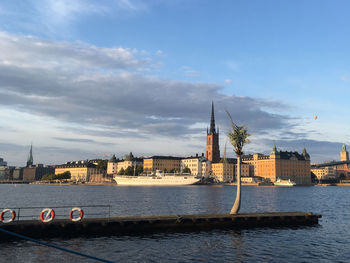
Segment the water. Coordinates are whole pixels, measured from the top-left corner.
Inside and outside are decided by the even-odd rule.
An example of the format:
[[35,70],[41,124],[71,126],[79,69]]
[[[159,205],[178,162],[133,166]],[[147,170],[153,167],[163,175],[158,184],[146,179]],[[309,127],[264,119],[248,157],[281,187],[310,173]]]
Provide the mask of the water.
[[[117,262],[350,262],[350,187],[296,187],[288,188],[266,187],[243,187],[241,212],[296,211],[319,213],[323,216],[318,226],[292,229],[288,228],[271,229],[265,228],[237,231],[219,230],[185,233],[159,233],[151,235],[135,236],[63,239],[48,239],[49,242],[78,251]],[[233,204],[236,187],[229,186],[148,187],[84,186],[11,185],[0,185],[0,207],[13,207],[34,206],[49,207],[67,205],[68,206],[112,204],[111,216],[185,214],[204,213],[227,213]],[[0,243],[0,262],[95,262],[90,260],[24,241]]]

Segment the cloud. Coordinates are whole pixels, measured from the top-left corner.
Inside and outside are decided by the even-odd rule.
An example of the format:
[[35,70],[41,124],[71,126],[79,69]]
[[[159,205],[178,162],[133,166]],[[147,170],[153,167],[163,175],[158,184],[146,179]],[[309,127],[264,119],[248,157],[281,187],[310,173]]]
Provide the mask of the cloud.
[[124,16],[136,14],[148,10],[148,6],[152,4],[147,1],[139,0],[76,0],[72,1],[68,0],[43,0],[39,1],[33,0],[23,0],[19,2],[10,1],[0,2],[0,20],[1,28],[17,32],[24,32],[36,35],[44,35],[45,37],[60,38],[71,38],[75,33],[76,27],[81,20],[92,17],[107,16],[113,17],[113,19]]
[[113,71],[119,70],[134,69],[143,67],[147,64],[148,58],[137,59],[138,51],[120,47],[112,48],[100,48],[95,46],[79,43],[55,42],[42,40],[38,38],[27,36],[16,36],[4,32],[0,32],[0,49],[4,51],[0,55],[0,64],[10,66],[15,66],[19,68],[33,69],[56,69],[74,71],[106,69]]
[[66,142],[70,142],[87,143],[92,143],[101,145],[115,145],[115,143],[110,143],[97,141],[92,139],[75,138],[67,138],[53,137],[53,139],[60,141]]
[[240,66],[237,62],[232,60],[227,60],[229,61],[225,61],[224,63],[228,68],[230,70],[234,72],[238,72],[240,70]]
[[230,79],[225,79],[225,83],[228,84],[229,84],[233,81]]
[[228,123],[224,110],[227,109],[238,122],[247,124],[253,130],[277,129],[287,125],[288,118],[279,114],[270,112],[276,109],[280,110],[287,106],[274,101],[225,94],[221,93],[222,86],[210,83],[192,83],[167,79],[141,73],[143,68],[149,65],[141,58],[137,58],[137,52],[124,48],[102,48],[83,44],[43,41],[36,38],[16,36],[5,33],[0,33],[0,47],[2,51],[0,55],[0,104],[10,108],[41,116],[49,116],[64,121],[95,126],[100,125],[117,128],[122,131],[131,129],[138,135],[155,134],[173,136],[193,133],[189,126],[196,123],[205,121],[209,118],[211,101],[215,101],[218,124]]
[[188,77],[200,77],[200,72],[191,68],[192,67],[184,66],[180,68],[182,69],[180,70],[182,70],[184,75]]

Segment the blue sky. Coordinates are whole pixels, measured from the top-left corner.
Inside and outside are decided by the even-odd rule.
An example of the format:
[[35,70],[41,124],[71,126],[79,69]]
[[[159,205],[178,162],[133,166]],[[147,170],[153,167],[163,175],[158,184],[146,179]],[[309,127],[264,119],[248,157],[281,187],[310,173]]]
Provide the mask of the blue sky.
[[246,124],[253,134],[252,141],[246,148],[247,153],[260,152],[268,154],[274,142],[280,150],[299,151],[306,147],[314,162],[338,159],[342,143],[349,144],[349,124],[348,103],[350,80],[349,40],[350,32],[348,11],[350,6],[349,1],[286,1],[282,0],[250,1],[200,1],[194,0],[162,1],[121,0],[101,1],[34,0],[0,2],[0,131],[0,156],[13,165],[24,165],[30,143],[33,142],[35,163],[61,163],[69,160],[106,157],[114,153],[119,157],[131,151],[138,155],[164,154],[182,156],[204,152],[206,127],[209,123],[211,100],[215,103],[217,123],[221,130],[220,139],[222,153],[229,125],[225,110],[229,110],[237,124]]

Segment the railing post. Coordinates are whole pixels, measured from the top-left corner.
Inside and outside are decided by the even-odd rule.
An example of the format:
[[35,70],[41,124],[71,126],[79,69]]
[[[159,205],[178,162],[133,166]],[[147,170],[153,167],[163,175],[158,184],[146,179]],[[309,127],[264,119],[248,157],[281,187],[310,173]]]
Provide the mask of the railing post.
[[19,221],[20,215],[20,209],[22,208],[18,208],[18,214],[17,221]]

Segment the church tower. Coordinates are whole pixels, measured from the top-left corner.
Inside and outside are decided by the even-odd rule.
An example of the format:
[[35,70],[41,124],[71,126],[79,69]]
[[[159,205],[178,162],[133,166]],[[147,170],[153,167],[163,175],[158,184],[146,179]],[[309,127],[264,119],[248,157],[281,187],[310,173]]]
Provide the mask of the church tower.
[[340,154],[340,161],[349,161],[349,153],[347,152],[345,144],[342,145],[342,150]]
[[32,144],[30,150],[27,161],[27,166],[25,167],[31,167],[33,164],[33,159],[32,148]]
[[207,128],[207,137],[206,152],[206,156],[207,160],[208,160],[215,163],[220,161],[219,139],[219,131],[215,129],[214,107],[213,101],[212,103],[212,107],[211,116],[210,127],[209,132]]

